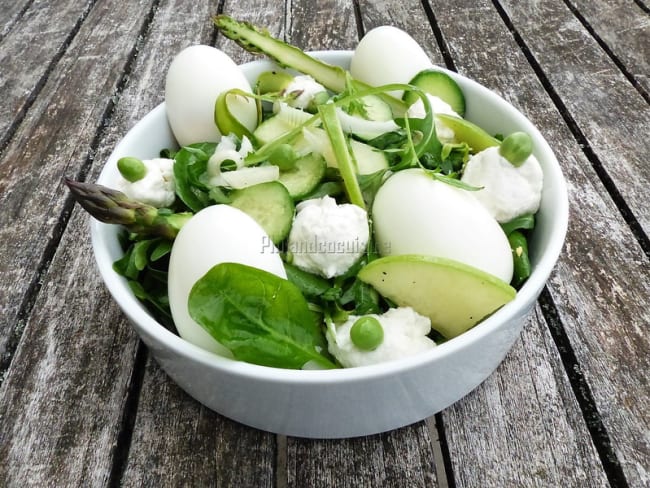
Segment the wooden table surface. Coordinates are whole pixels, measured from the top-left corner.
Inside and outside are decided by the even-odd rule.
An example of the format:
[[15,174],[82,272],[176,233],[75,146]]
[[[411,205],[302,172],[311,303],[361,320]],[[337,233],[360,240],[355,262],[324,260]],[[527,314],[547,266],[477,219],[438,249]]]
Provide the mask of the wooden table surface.
[[[650,277],[650,12],[648,0],[455,0],[315,1],[95,0],[0,0],[0,486],[123,486],[550,487],[650,486]],[[88,216],[73,203],[61,180],[65,176],[93,181],[119,138],[142,116],[162,101],[165,70],[173,55],[191,43],[218,45],[240,63],[253,58],[215,31],[209,17],[219,11],[265,26],[270,32],[305,49],[352,49],[365,30],[387,23],[403,28],[419,41],[434,62],[472,78],[499,93],[531,119],[554,148],[568,182],[571,213],[565,250],[520,338],[497,371],[467,397],[425,421],[389,433],[350,440],[308,440],[270,434],[237,424],[199,405],[175,385],[153,361],[99,279],[89,241]]]

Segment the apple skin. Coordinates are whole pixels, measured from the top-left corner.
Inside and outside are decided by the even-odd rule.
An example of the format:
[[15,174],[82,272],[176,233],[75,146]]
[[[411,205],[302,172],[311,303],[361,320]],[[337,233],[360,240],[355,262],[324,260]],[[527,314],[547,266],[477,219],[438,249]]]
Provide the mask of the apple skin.
[[460,262],[444,258],[409,254],[384,257],[372,261],[359,272],[358,278],[376,289],[378,293],[402,307],[411,307],[420,314],[429,317],[432,327],[446,338],[451,339],[466,331],[516,297],[516,290],[496,277]]
[[416,254],[453,259],[491,274],[509,284],[513,273],[513,262],[510,246],[505,234],[498,223],[472,194],[473,192],[455,187],[434,179],[422,169],[409,169],[395,173],[381,186],[375,197],[372,209],[373,225],[378,252],[382,256],[409,254]]

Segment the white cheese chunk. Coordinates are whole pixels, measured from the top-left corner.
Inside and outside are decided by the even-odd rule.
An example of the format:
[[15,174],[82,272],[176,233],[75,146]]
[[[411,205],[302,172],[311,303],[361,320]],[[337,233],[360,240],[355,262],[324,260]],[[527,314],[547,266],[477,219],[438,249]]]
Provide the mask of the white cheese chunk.
[[141,179],[135,182],[131,182],[120,176],[116,184],[116,189],[124,193],[130,198],[139,202],[159,208],[168,207],[175,201],[175,182],[173,172],[173,168],[174,160],[165,158],[156,158],[149,160],[143,160],[146,170],[145,176]]
[[537,159],[532,154],[521,166],[516,167],[499,154],[499,147],[490,147],[470,157],[464,170],[461,181],[470,185],[483,188],[472,193],[484,206],[497,221],[502,223],[507,222],[525,213],[535,213],[539,208],[543,184],[543,175],[541,167]]
[[370,315],[378,320],[383,328],[384,336],[382,343],[375,349],[370,351],[359,349],[352,341],[350,337],[350,330],[359,316],[351,315],[346,322],[338,326],[330,324],[326,332],[329,352],[345,367],[354,367],[375,364],[412,356],[436,347],[436,343],[426,336],[431,330],[430,319],[419,314],[409,307],[391,308],[382,315]]
[[297,212],[288,239],[288,249],[292,256],[292,264],[306,271],[328,278],[341,275],[347,271],[365,252],[369,239],[369,229],[366,212],[358,206],[350,204],[338,205],[333,198],[326,196],[322,198],[304,201],[297,206]]

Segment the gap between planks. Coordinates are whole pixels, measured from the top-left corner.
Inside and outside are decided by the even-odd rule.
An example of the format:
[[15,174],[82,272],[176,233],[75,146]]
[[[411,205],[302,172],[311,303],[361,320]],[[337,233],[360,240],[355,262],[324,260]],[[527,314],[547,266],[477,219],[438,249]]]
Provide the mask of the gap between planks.
[[[64,55],[81,28],[83,23],[98,0],[91,0],[87,5],[70,31],[70,32],[53,56],[49,64],[20,109],[7,129],[0,139],[0,158],[25,118],[29,110],[41,92],[54,68]],[[27,11],[33,2],[31,2],[24,7],[16,21]],[[6,36],[6,34],[0,37],[0,43]]]
[[[546,286],[538,299],[545,319],[549,325],[549,330],[558,350],[572,389],[580,407],[585,423],[596,448],[608,480],[612,486],[627,487],[628,484],[617,456],[612,447],[611,440],[603,423],[589,386],[580,370],[578,362],[557,309]],[[558,94],[553,87],[540,65],[504,10],[497,0],[492,0],[497,11],[559,112],[590,163],[647,257],[650,258],[650,241],[595,153]],[[600,43],[593,30],[587,29],[590,34]],[[571,8],[572,12],[584,26],[584,23]],[[614,53],[606,53],[612,57]]]
[[[110,98],[105,108],[99,125],[90,144],[86,158],[74,178],[79,181],[84,180],[93,163],[94,155],[102,140],[106,129],[110,124],[115,108],[123,92],[136,60],[139,48],[146,36],[161,0],[154,0],[137,37],[138,41],[133,46],[128,56],[122,75],[117,84],[114,96]],[[68,194],[51,236],[44,250],[43,255],[17,313],[17,319],[18,325],[24,323],[30,315],[37,298],[40,292],[44,277],[48,270],[71,216],[75,203],[74,199]],[[7,131],[8,136],[0,142],[0,156],[24,118],[29,108],[37,97],[54,67],[63,56],[79,31],[83,22],[96,4],[96,0],[89,3],[89,7],[81,15],[60,49],[56,54],[34,90],[24,108],[24,112],[14,121]],[[18,326],[14,330],[8,343],[6,352],[0,359],[0,387],[6,373],[9,369],[22,335],[23,328]]]
[[555,304],[546,286],[542,292],[538,301],[543,314],[569,380],[570,385],[582,413],[584,420],[602,464],[608,480],[612,486],[626,488],[628,484],[617,456],[612,446],[610,437],[602,420],[590,388],[583,374],[561,320]]
[[570,0],[563,0],[565,4],[570,11],[582,25],[585,29],[598,44],[621,72],[628,80],[646,102],[646,103],[650,104],[650,95],[641,85],[636,78],[627,68],[619,58],[606,43],[597,33],[584,16],[581,14],[576,6],[572,4]]
[[[580,370],[578,362],[550,293],[545,287],[538,301],[548,324],[551,335],[557,348],[573,392],[577,400],[587,428],[593,441],[610,484],[617,487],[627,487],[628,484],[596,405],[589,386]],[[645,254],[650,258],[650,241],[609,175],[590,146],[586,138],[552,85],[541,67],[501,5],[496,0],[492,0],[497,11],[565,122],[623,217]],[[433,444],[444,461],[442,469],[438,469],[438,473],[443,473],[449,477],[444,480],[445,486],[454,487],[453,470],[449,461],[449,453],[445,451],[445,440],[444,425],[441,417],[426,422],[430,429]],[[571,12],[601,47],[628,80],[646,101],[650,102],[648,95],[619,59],[606,45],[589,24],[567,0],[563,0]],[[432,9],[427,0],[422,0],[422,4],[444,59],[447,68],[456,71],[454,63]],[[646,7],[639,4],[646,11]]]
[[593,150],[589,142],[544,72],[541,66],[505,11],[498,0],[492,0],[492,3],[535,73],[547,93],[558,110],[569,129],[598,176],[613,202],[646,256],[650,259],[650,240],[610,176],[605,169],[599,158]]

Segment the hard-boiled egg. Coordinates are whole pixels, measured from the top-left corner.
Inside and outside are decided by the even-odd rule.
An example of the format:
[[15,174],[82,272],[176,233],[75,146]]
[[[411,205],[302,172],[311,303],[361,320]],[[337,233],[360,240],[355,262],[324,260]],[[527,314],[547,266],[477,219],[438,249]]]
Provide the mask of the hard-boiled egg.
[[[252,93],[251,86],[239,68],[229,56],[220,50],[206,45],[193,45],[181,51],[173,60],[167,72],[165,91],[165,100],[167,115],[171,128],[178,142],[182,146],[197,142],[219,142],[221,134],[214,120],[215,103],[220,93],[236,88]],[[228,97],[228,106],[235,117],[248,129],[252,131],[257,124],[257,109],[253,99],[242,97]]]
[[[378,86],[393,83],[408,83],[419,72],[433,66],[428,56],[420,46],[410,35],[398,28],[391,26],[380,26],[369,31],[360,41],[352,56],[350,70],[353,77],[372,86]],[[402,98],[402,91],[389,92],[397,98]]]
[[174,241],[170,258],[168,280],[168,291],[172,316],[179,334],[184,339],[202,348],[221,355],[231,356],[230,352],[209,335],[203,328],[190,317],[188,310],[188,297],[193,285],[214,266],[223,262],[240,263],[267,271],[286,279],[286,273],[278,251],[262,228],[250,217],[242,211],[227,205],[214,205],[201,210],[184,225]]
[[495,276],[508,283],[512,280],[513,262],[510,248],[507,238],[498,223],[469,191],[457,188],[436,180],[420,169],[410,169],[395,173],[384,183],[377,193],[373,204],[372,211],[376,242],[381,255],[419,254],[446,258],[455,260],[482,270]]

